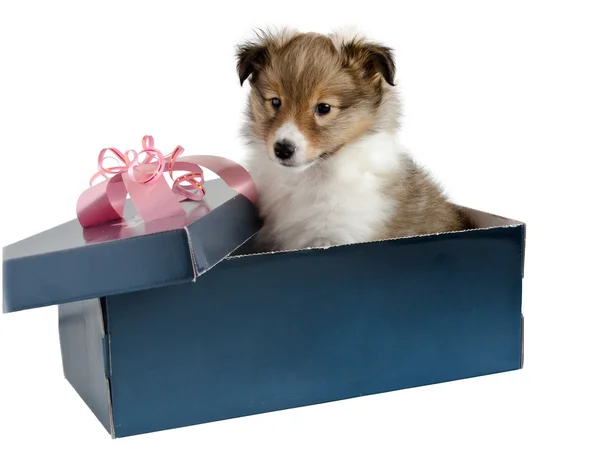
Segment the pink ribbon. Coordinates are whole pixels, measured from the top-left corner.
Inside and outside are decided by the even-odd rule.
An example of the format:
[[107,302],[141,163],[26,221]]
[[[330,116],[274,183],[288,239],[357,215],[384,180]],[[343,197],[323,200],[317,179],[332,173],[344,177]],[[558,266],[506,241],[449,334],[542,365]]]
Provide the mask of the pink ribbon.
[[[205,195],[204,180],[202,166],[216,174],[230,187],[256,204],[257,196],[256,187],[249,173],[240,165],[226,158],[210,155],[180,157],[184,150],[182,146],[177,146],[170,154],[165,155],[155,148],[152,136],[144,136],[141,151],[129,150],[123,153],[115,148],[102,149],[98,157],[98,171],[90,181],[90,187],[80,195],[77,204],[77,216],[81,225],[85,228],[116,220],[123,219],[124,206],[128,193],[140,217],[147,223],[157,219],[186,214],[180,203],[184,200],[201,201]],[[166,171],[173,182],[170,188],[164,175]],[[175,178],[174,171],[187,171],[182,175]],[[117,161],[115,166],[106,166],[109,160]],[[106,178],[101,183],[93,184],[100,177]]]

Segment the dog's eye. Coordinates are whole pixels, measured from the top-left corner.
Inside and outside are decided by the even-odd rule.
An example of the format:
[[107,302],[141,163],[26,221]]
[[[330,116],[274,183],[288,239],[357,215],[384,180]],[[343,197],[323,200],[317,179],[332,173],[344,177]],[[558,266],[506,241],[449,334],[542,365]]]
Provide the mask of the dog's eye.
[[331,109],[331,107],[329,104],[321,103],[317,105],[317,113],[321,115],[324,115],[329,113]]
[[278,98],[275,98],[271,99],[271,101],[272,106],[276,109],[279,109],[281,105],[281,100]]

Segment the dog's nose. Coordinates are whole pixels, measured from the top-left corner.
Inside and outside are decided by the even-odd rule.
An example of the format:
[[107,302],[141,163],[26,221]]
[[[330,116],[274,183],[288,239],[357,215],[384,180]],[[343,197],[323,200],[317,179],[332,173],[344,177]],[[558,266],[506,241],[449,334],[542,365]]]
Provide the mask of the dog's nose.
[[274,152],[276,157],[282,160],[286,160],[291,158],[295,151],[295,147],[293,143],[287,140],[283,140],[281,141],[277,141],[274,145]]

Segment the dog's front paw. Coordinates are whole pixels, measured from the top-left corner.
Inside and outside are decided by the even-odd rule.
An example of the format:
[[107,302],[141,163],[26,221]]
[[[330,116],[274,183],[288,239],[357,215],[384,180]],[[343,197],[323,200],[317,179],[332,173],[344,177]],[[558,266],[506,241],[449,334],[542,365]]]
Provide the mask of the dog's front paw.
[[313,240],[307,245],[307,247],[312,248],[326,248],[334,245],[334,244],[331,240],[324,238],[317,238]]

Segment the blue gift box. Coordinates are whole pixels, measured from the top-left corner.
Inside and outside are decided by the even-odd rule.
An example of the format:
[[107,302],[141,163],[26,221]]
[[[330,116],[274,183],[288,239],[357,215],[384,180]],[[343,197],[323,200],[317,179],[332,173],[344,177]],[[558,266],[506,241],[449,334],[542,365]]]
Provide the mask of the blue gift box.
[[251,251],[252,238],[261,226],[253,204],[218,180],[208,181],[205,201],[185,203],[187,216],[144,223],[137,219],[131,205],[127,205],[126,220],[85,229],[75,220],[4,248],[3,263],[4,276],[3,307],[5,313],[58,304],[60,341],[65,377],[114,438],[185,426],[520,369],[523,363],[523,321],[521,312],[525,238],[525,223],[466,208],[478,229],[319,249],[257,254]]

